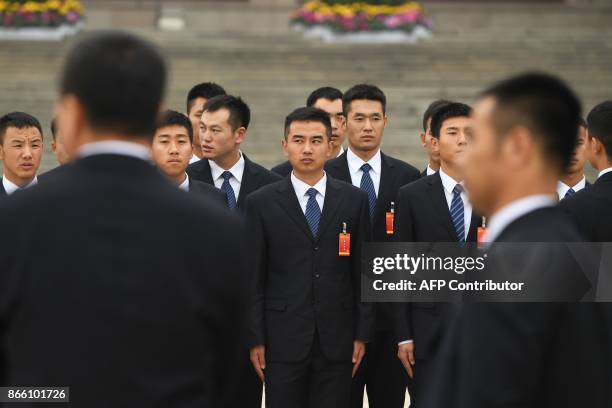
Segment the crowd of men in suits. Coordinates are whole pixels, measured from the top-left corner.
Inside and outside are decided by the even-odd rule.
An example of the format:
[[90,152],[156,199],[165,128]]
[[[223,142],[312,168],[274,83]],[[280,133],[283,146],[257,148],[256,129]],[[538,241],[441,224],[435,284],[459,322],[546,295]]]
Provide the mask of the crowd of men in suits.
[[[414,407],[612,407],[612,315],[609,304],[535,303],[369,303],[361,301],[360,280],[363,242],[477,242],[477,228],[487,224],[487,242],[612,242],[612,100],[598,104],[583,121],[580,103],[568,85],[548,74],[528,73],[502,81],[479,94],[473,107],[446,99],[433,102],[424,113],[421,140],[430,160],[423,171],[380,150],[388,119],[386,95],[375,85],[359,84],[344,92],[330,87],[319,88],[286,117],[280,143],[288,160],[269,170],[249,159],[243,150],[250,122],[249,104],[213,83],[196,84],[188,93],[185,113],[160,109],[167,79],[166,65],[155,46],[129,33],[107,32],[89,35],[69,51],[60,81],[56,118],[51,125],[53,149],[61,166],[36,177],[43,152],[43,129],[37,118],[19,111],[0,117],[0,158],[3,163],[0,211],[0,386],[70,386],[72,406],[260,407],[264,383],[267,407],[362,407],[365,389],[371,408],[403,408],[407,389]],[[592,186],[583,175],[586,160],[599,172]]]

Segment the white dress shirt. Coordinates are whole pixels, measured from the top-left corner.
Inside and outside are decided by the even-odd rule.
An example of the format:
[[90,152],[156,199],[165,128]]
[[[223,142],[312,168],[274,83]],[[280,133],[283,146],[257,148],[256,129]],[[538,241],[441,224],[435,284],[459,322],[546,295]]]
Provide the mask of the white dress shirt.
[[189,177],[186,172],[185,175],[185,180],[179,185],[179,189],[180,189],[186,192],[189,192],[190,188],[190,184]]
[[584,175],[581,180],[575,185],[573,186],[569,186],[562,182],[563,181],[558,181],[557,190],[559,200],[563,199],[570,188],[574,190],[574,192],[577,192],[585,188],[586,184],[586,179]]
[[602,177],[603,175],[607,173],[612,172],[612,167],[608,167],[610,168],[607,168],[598,173],[598,178]]
[[312,186],[302,181],[296,177],[292,170],[291,175],[291,181],[299,203],[303,213],[305,214],[306,212],[307,203],[310,197],[307,193],[308,189],[313,188],[318,191],[315,197],[320,210],[323,211],[324,199],[326,191],[326,187],[327,179],[325,171],[320,180],[316,184]]
[[489,224],[484,241],[490,243],[495,241],[506,228],[506,227],[519,218],[538,209],[548,207],[552,207],[556,205],[557,201],[554,196],[541,194],[528,196],[512,202],[501,209],[491,216]]
[[110,140],[88,143],[80,147],[77,153],[77,158],[83,158],[95,155],[106,154],[111,154],[128,156],[148,161],[151,161],[151,155],[150,148],[140,144],[126,141]]
[[193,154],[189,161],[189,165],[190,164],[194,163],[200,160],[200,158],[194,154]]
[[[241,185],[241,179],[242,181],[245,165],[245,161],[243,156],[240,152],[239,160],[228,170],[233,176],[229,179],[230,186],[232,187],[236,201],[238,201]],[[225,170],[218,165],[212,160],[208,160],[211,168],[211,172],[213,180],[215,187],[221,189],[224,180],[222,175]]]
[[340,145],[340,149],[336,157],[336,158],[341,156],[344,152],[344,148],[341,146]]
[[436,171],[430,167],[430,166],[428,163],[426,170],[426,175],[428,176],[436,173]]
[[[360,188],[363,172],[360,167],[366,162],[353,153],[349,147],[347,150],[347,160],[352,183],[356,187]],[[381,153],[379,149],[375,155],[367,162],[371,167],[369,173],[374,185],[376,195],[378,196],[381,174]]]
[[[447,174],[440,168],[439,173],[441,178],[446,200],[450,212],[453,196],[453,190],[458,183],[463,187],[463,181],[458,182],[451,177]],[[467,239],[471,223],[472,211],[472,207],[468,199],[465,189],[464,188],[460,196],[461,196],[464,208],[464,232],[465,234],[464,239]]]
[[11,195],[12,194],[16,191],[20,189],[25,189],[33,186],[37,184],[38,182],[37,177],[36,175],[32,181],[31,181],[26,185],[22,187],[20,187],[9,180],[7,179],[5,175],[2,176],[2,181],[4,189],[7,195]]

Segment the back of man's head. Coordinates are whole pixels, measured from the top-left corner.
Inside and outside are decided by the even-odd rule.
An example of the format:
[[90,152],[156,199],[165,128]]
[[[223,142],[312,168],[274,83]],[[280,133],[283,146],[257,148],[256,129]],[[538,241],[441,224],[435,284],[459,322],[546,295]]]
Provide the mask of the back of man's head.
[[568,166],[576,146],[579,123],[579,119],[581,115],[581,105],[576,95],[563,81],[555,77],[541,73],[525,73],[500,82],[483,92],[482,96],[495,98],[495,107],[493,122],[497,135],[503,135],[516,126],[522,126],[528,129],[541,147],[545,160],[555,166],[560,174]]
[[599,140],[605,149],[608,160],[612,162],[612,99],[599,104],[592,109],[588,115],[587,120],[589,138],[595,138]]
[[72,48],[67,57],[60,84],[60,92],[62,96],[73,95],[82,107],[91,130],[97,133],[109,133],[130,137],[152,137],[155,131],[156,121],[166,84],[166,67],[162,57],[154,45],[132,34],[118,31],[105,31],[91,34]]

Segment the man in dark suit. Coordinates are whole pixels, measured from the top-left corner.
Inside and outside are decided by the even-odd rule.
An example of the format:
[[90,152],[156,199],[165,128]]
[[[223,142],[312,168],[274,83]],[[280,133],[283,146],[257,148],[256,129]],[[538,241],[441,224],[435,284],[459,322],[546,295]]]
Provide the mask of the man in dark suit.
[[360,302],[360,284],[361,244],[369,240],[370,233],[367,197],[365,193],[350,185],[327,176],[322,167],[331,152],[331,124],[327,113],[319,109],[306,107],[293,111],[285,120],[285,139],[283,147],[293,166],[292,175],[252,193],[247,202],[247,219],[250,242],[249,263],[253,269],[254,283],[251,305],[251,359],[257,372],[266,383],[266,400],[269,408],[348,408],[351,391],[351,373],[358,369],[365,351],[365,343],[370,340],[374,317],[371,305]]
[[[610,353],[603,310],[600,304],[546,303],[518,303],[465,303],[457,309],[440,354],[438,370],[431,383],[423,407],[573,407],[578,406],[609,407]],[[474,207],[490,217],[487,239],[500,256],[512,250],[494,243],[510,242],[574,242],[582,239],[569,219],[556,207],[556,183],[563,170],[569,163],[576,144],[580,103],[571,90],[560,80],[544,74],[524,74],[501,82],[483,93],[474,107],[474,130],[466,159],[465,183]],[[520,263],[539,254],[523,245],[524,252],[516,260]],[[557,272],[544,268],[537,272],[545,274]],[[566,282],[553,280],[554,286],[563,286]],[[525,271],[519,267],[514,272],[520,274]]]
[[[11,251],[0,251],[0,345],[0,385],[5,386],[69,386],[71,407],[143,406],[202,407],[215,406],[236,406],[230,401],[238,385],[232,382],[242,324],[243,270],[236,255],[243,247],[239,238],[244,233],[239,221],[226,211],[185,194],[164,179],[150,162],[150,144],[166,83],[166,69],[162,57],[153,45],[131,34],[113,31],[90,34],[69,52],[61,78],[58,106],[58,128],[66,138],[67,150],[78,159],[52,183],[33,187],[0,204],[0,246]],[[214,239],[201,231],[218,231]]]
[[228,95],[221,95],[211,99],[206,103],[200,124],[200,134],[202,146],[203,159],[190,165],[186,171],[192,180],[198,180],[212,185],[222,190],[226,195],[227,205],[230,210],[237,209],[243,213],[246,198],[249,194],[268,184],[281,179],[280,176],[251,161],[239,148],[245,139],[250,119],[250,110],[248,106],[241,98]]
[[[332,128],[332,152],[329,158],[335,158],[340,156],[344,151],[342,146],[345,138],[345,119],[342,107],[342,99],[343,95],[341,91],[332,87],[321,87],[312,92],[307,99],[306,104],[307,107],[314,107],[327,112],[330,117]],[[284,177],[288,176],[292,172],[292,167],[290,161],[285,161],[270,170]]]
[[557,185],[557,192],[560,201],[571,196],[590,185],[584,174],[584,166],[587,159],[587,150],[588,146],[587,131],[587,126],[584,119],[580,118],[579,132],[576,147],[568,168],[564,172]]
[[193,132],[189,119],[184,115],[175,111],[169,110],[164,112],[157,124],[157,128],[152,143],[152,158],[159,169],[169,180],[173,182],[183,191],[199,195],[207,200],[226,207],[226,198],[222,191],[208,184],[195,180],[191,180],[186,172],[192,153]]
[[571,217],[582,234],[588,241],[597,242],[612,242],[612,216],[610,216],[610,208],[612,208],[612,101],[606,101],[594,107],[587,117],[588,125],[588,151],[587,155],[591,164],[599,173],[596,182],[589,188],[567,200],[561,201],[561,206]]
[[[380,147],[384,131],[387,124],[386,107],[386,98],[383,92],[375,86],[362,84],[353,87],[344,94],[343,108],[347,121],[348,150],[339,157],[328,161],[325,166],[326,172],[332,177],[352,184],[368,193],[369,209],[374,241],[381,242],[393,240],[393,235],[387,233],[386,222],[386,213],[390,212],[400,187],[419,178],[419,171],[411,165],[382,153]],[[377,327],[375,338],[367,345],[368,351],[361,368],[354,379],[351,406],[362,408],[364,389],[367,383],[368,400],[371,408],[386,407],[390,408],[403,407],[406,389],[407,376],[397,357],[397,344],[392,333],[391,304],[380,303],[376,305]]]
[[[474,212],[463,187],[463,169],[465,152],[472,128],[471,107],[461,103],[448,103],[434,112],[431,122],[431,146],[439,153],[440,165],[439,171],[400,188],[396,204],[395,239],[399,242],[476,242],[478,228],[481,224],[481,217]],[[414,380],[410,390],[411,406],[418,407],[423,390],[428,383],[429,378],[433,375],[432,358],[436,353],[445,330],[448,304],[442,303],[415,303],[406,304],[396,303],[395,334],[398,345],[398,356],[408,373]]]
[[193,154],[190,160],[190,164],[198,161],[203,157],[199,131],[200,129],[200,122],[204,106],[208,100],[216,96],[227,94],[224,88],[218,84],[211,82],[204,82],[195,85],[190,89],[187,95],[186,106],[186,114],[189,118],[192,125],[193,133],[193,141],[192,145],[193,149]]
[[35,117],[23,112],[13,112],[0,117],[0,159],[3,163],[3,174],[0,184],[0,197],[6,197],[19,190],[36,185],[38,181],[36,176],[43,154],[43,133],[40,123]]
[[447,100],[440,99],[434,101],[428,106],[423,115],[422,121],[423,131],[420,135],[422,146],[426,149],[428,156],[428,165],[421,173],[421,177],[423,177],[431,175],[438,171],[440,167],[440,162],[439,153],[431,143],[432,134],[431,133],[431,120],[433,115],[437,109],[451,102]]

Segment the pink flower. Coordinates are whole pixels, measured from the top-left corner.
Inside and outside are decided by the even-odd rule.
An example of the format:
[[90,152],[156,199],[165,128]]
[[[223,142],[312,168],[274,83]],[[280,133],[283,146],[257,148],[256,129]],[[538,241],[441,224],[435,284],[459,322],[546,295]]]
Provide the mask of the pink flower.
[[308,23],[315,23],[316,21],[316,16],[314,12],[310,11],[304,11],[302,14],[302,18]]
[[396,28],[402,25],[403,21],[402,17],[399,15],[394,15],[387,17],[384,22],[386,27],[391,29]]
[[347,30],[354,30],[355,28],[355,21],[351,18],[346,17],[342,17],[340,21],[341,25]]
[[77,13],[73,12],[69,12],[66,17],[69,22],[76,22],[79,20],[79,16]]

